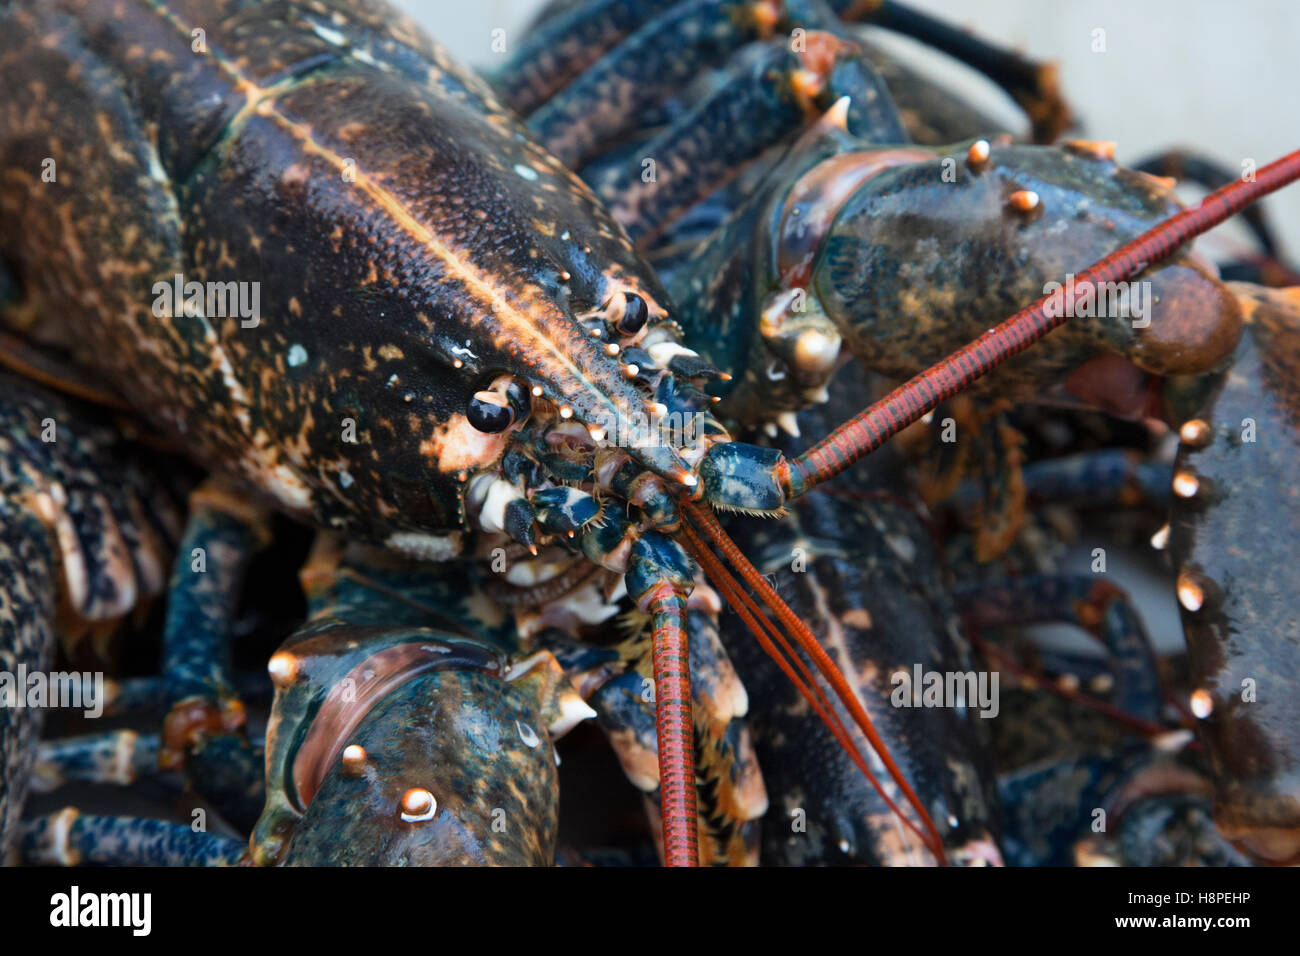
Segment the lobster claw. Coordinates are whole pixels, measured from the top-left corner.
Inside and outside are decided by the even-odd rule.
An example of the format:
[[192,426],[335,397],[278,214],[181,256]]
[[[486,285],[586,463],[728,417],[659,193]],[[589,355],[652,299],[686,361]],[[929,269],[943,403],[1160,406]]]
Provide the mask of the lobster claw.
[[550,865],[553,861],[558,819],[555,755],[551,739],[527,695],[494,676],[475,670],[444,670],[423,674],[380,702],[357,727],[342,760],[325,777],[298,824],[284,858],[285,865]]
[[1229,358],[1241,334],[1241,311],[1212,268],[1185,250],[1145,271],[1131,282],[1074,285],[1075,273],[1181,208],[1166,183],[1119,166],[1106,154],[1075,144],[1060,148],[995,146],[962,157],[937,155],[928,162],[900,163],[878,150],[843,156],[808,173],[806,180],[858,177],[828,223],[810,285],[856,358],[890,378],[907,378],[1039,296],[1056,293],[1045,308],[1062,310],[1071,320],[1031,354],[1014,358],[992,379],[1003,394],[1037,400],[1066,374],[1065,387],[1072,395],[1126,416],[1147,414],[1153,377],[1204,373]]
[[552,654],[544,650],[509,667],[504,656],[480,641],[425,627],[371,627],[340,623],[336,618],[298,632],[271,660],[276,695],[268,731],[267,804],[250,840],[253,862],[264,865],[549,865],[553,862],[558,821],[556,758],[552,741],[593,712],[583,704]]

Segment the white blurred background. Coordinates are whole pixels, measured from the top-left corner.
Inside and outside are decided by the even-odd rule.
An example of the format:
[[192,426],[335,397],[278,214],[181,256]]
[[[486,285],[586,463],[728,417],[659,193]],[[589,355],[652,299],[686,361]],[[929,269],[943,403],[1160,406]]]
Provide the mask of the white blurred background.
[[[1235,169],[1247,158],[1261,164],[1300,146],[1300,89],[1295,68],[1300,57],[1300,3],[1295,0],[1141,0],[910,0],[911,4],[1000,43],[1059,64],[1064,92],[1091,138],[1116,140],[1119,160],[1133,162],[1173,145],[1192,146]],[[502,59],[490,50],[491,30],[502,27],[510,43],[525,27],[543,0],[392,0],[414,16],[462,61],[487,69]],[[1022,129],[1022,119],[997,89],[969,71],[906,40],[881,33],[901,53],[912,57],[1015,130]],[[1267,209],[1291,259],[1300,259],[1300,185],[1270,200]],[[1104,30],[1105,52],[1092,52],[1096,30]]]

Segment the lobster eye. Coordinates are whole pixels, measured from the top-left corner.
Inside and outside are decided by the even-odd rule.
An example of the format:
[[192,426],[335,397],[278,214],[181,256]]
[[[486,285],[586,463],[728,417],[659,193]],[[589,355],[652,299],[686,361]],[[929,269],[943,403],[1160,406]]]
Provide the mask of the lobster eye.
[[631,336],[637,334],[645,325],[648,318],[648,308],[644,300],[638,294],[627,294],[625,298],[623,313],[616,325],[617,331],[624,336]]
[[467,419],[474,428],[484,433],[498,433],[509,427],[515,419],[515,413],[506,397],[495,391],[478,391],[472,398],[467,407]]

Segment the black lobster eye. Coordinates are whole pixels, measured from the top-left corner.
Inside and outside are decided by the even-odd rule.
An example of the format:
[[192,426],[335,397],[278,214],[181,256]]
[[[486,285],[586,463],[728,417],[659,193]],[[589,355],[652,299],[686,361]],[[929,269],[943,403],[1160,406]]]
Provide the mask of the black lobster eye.
[[637,334],[645,325],[649,316],[648,308],[644,300],[638,294],[627,294],[625,298],[623,314],[616,324],[617,331],[624,336],[631,336]]
[[509,427],[515,419],[515,413],[506,397],[497,392],[489,391],[480,391],[475,394],[468,404],[467,419],[474,428],[485,433],[498,433]]

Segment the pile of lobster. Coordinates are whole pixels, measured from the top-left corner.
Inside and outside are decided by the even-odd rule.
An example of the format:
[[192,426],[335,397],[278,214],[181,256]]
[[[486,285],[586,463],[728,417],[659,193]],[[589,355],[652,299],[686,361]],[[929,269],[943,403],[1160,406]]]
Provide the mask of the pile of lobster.
[[[1260,253],[1219,270],[1189,240],[1300,176],[1300,153],[1239,176],[1175,153],[1126,170],[1103,141],[1049,144],[1072,125],[1052,71],[888,0],[555,0],[491,79],[476,77],[380,0],[0,0],[0,652],[0,851],[28,863],[335,864],[828,864],[1288,863],[1300,856],[1300,636],[1289,547],[1300,527],[1296,480],[1300,292],[1257,211]],[[1159,656],[1104,547],[1084,575],[1062,572],[1062,554],[1084,526],[1122,547],[1153,539],[1181,608],[1188,654]],[[875,48],[862,24],[914,36],[988,75],[1027,112],[1033,143],[1015,142],[956,96]],[[649,812],[615,841],[583,834],[561,810],[589,780],[560,768],[560,750],[587,764],[596,725]],[[177,793],[173,820],[22,809],[29,790],[149,781]],[[34,674],[53,688],[60,660],[112,671],[96,704],[118,729],[97,731],[20,704]],[[1096,641],[1099,654],[1030,642],[1025,626],[1072,623]],[[1220,190],[1184,210],[1164,172]],[[60,688],[92,693],[93,670]]]

